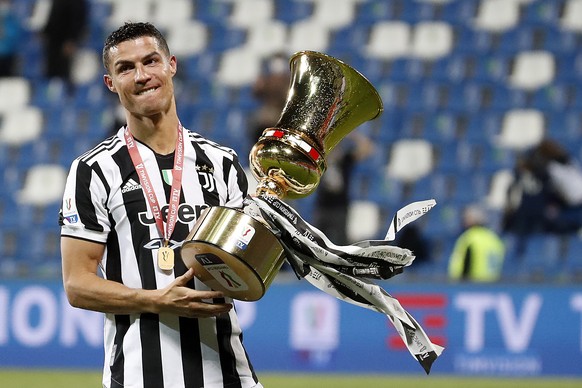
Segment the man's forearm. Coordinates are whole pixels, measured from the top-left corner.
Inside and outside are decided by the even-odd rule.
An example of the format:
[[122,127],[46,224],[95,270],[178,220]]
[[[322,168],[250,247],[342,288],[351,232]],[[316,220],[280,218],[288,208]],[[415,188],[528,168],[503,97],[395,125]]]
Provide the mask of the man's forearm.
[[151,312],[159,312],[155,302],[159,290],[153,290],[133,289],[119,283],[101,278],[96,275],[90,274],[86,274],[65,282],[65,290],[69,301],[72,306],[79,308],[107,313],[124,314]]

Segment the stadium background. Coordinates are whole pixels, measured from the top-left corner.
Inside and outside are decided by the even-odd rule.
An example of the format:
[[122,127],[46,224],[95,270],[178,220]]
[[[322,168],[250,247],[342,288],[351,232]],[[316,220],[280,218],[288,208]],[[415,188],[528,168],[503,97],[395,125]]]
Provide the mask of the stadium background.
[[[453,285],[446,282],[446,259],[459,228],[459,212],[465,204],[476,202],[486,205],[494,225],[499,217],[516,154],[545,135],[560,141],[577,158],[582,157],[581,94],[582,1],[574,0],[143,0],[91,0],[90,26],[74,68],[75,94],[69,97],[62,84],[42,78],[43,53],[39,34],[50,2],[45,0],[19,0],[13,3],[28,30],[21,42],[19,78],[0,80],[0,170],[3,180],[0,202],[0,367],[100,367],[99,318],[70,310],[61,296],[57,216],[64,175],[71,159],[111,132],[117,100],[101,83],[100,49],[105,35],[125,20],[151,20],[164,30],[181,67],[176,82],[178,111],[185,126],[247,155],[251,145],[246,125],[257,104],[251,96],[251,84],[264,69],[268,55],[281,50],[289,54],[306,48],[324,52],[343,60],[363,73],[380,92],[386,109],[380,118],[357,128],[375,140],[379,152],[356,168],[353,189],[353,238],[381,237],[394,211],[412,200],[435,198],[438,206],[420,221],[424,232],[437,242],[432,263],[382,284],[391,294],[403,296],[403,305],[426,326],[430,337],[448,347],[434,367],[434,373],[527,376],[580,376],[582,369],[582,294],[577,287],[582,267],[580,236],[534,235],[522,260],[508,257],[502,283],[488,286]],[[300,281],[283,276],[254,307],[240,307],[241,312],[251,311],[245,340],[261,371],[420,373],[419,365],[392,339],[394,332],[385,317],[324,298]],[[293,206],[309,221],[313,198],[296,201]],[[262,351],[273,348],[282,356],[274,358]],[[509,248],[515,242],[505,236]]]

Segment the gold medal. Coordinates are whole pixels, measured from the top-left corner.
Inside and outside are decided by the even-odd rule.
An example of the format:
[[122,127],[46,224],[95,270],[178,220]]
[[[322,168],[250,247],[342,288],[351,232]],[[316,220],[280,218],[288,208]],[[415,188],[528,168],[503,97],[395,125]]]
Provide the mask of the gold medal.
[[174,251],[170,248],[167,246],[163,246],[159,248],[158,253],[158,265],[160,269],[165,270],[172,270],[174,267]]

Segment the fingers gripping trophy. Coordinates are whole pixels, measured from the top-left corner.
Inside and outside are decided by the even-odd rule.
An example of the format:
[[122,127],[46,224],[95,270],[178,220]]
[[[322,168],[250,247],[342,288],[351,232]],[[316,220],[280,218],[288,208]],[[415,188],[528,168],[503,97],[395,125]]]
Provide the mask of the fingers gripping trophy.
[[[347,135],[358,126],[379,116],[383,110],[381,98],[368,80],[356,70],[338,59],[314,51],[303,51],[295,54],[290,58],[291,80],[285,107],[276,126],[265,130],[250,152],[250,162],[252,173],[258,181],[256,196],[267,195],[283,199],[301,198],[309,195],[315,190],[326,167],[326,155]],[[196,276],[209,287],[235,299],[253,301],[262,297],[276,276],[285,259],[284,247],[268,225],[238,209],[223,207],[213,207],[206,210],[199,218],[182,247],[182,257],[187,267],[194,267]]]

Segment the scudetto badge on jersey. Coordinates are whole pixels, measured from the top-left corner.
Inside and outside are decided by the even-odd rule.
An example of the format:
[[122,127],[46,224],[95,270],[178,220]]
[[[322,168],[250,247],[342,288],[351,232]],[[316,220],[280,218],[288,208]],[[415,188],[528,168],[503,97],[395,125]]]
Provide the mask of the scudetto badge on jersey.
[[172,174],[173,169],[164,169],[160,172],[162,172],[162,176],[164,181],[167,185],[172,186],[172,184],[173,172]]

